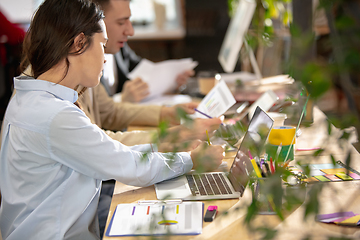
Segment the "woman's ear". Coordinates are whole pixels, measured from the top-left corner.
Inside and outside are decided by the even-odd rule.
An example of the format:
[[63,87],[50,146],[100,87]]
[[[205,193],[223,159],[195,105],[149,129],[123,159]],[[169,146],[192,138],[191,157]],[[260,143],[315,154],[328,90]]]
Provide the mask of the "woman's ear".
[[77,52],[81,51],[84,47],[86,43],[86,38],[84,34],[85,33],[81,33],[75,37],[74,42],[74,47],[75,52]]

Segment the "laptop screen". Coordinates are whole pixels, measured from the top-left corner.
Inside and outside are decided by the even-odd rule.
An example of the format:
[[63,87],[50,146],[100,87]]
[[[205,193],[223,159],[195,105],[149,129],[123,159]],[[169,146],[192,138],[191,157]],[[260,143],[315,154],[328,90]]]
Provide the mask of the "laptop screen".
[[251,163],[251,158],[256,157],[260,157],[264,150],[265,144],[273,124],[273,119],[266,114],[260,107],[257,107],[251,120],[249,124],[248,129],[240,145],[237,153],[234,160],[229,172],[229,178],[235,190],[241,193],[242,195],[249,180],[249,177],[253,170],[253,167]]

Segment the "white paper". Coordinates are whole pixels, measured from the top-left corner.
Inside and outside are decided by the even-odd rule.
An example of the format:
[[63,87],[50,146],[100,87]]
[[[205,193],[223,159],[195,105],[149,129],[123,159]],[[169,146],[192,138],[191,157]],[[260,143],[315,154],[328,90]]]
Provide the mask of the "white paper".
[[238,79],[242,81],[243,83],[252,81],[257,80],[256,74],[247,72],[241,71],[243,72],[224,73],[222,73],[220,74],[222,81],[223,79],[226,83],[230,83],[235,84]]
[[[198,106],[197,109],[206,114],[212,117],[219,117],[225,113],[228,109],[236,103],[236,101],[233,96],[233,95],[225,82],[226,81],[221,80],[219,83],[214,86],[211,90],[203,99]],[[197,112],[195,114],[196,119],[197,118],[206,118],[205,116]]]
[[[178,94],[174,94],[176,95],[166,95],[158,96],[151,98],[147,98],[145,102],[145,99],[137,104],[144,105],[149,105],[168,106],[173,106],[179,104],[189,103],[193,101],[191,97],[188,95]],[[114,102],[120,102],[122,101],[121,97],[121,93],[116,93],[118,94],[114,94],[112,98],[113,98]]]
[[110,228],[107,232],[107,236],[124,236],[166,234],[170,232],[172,234],[199,234],[202,232],[203,212],[203,202],[184,202],[180,204],[153,204],[149,205],[129,204],[119,204],[114,213]]
[[251,119],[254,113],[257,106],[259,106],[262,110],[267,111],[272,107],[275,102],[279,99],[275,92],[270,89],[269,90],[262,94],[248,109],[248,116],[249,120]]
[[157,97],[147,99],[147,101],[143,101],[138,104],[143,105],[150,105],[169,106],[173,106],[179,104],[189,103],[192,102],[192,98],[188,95],[185,95],[177,94],[175,95],[165,95]]
[[245,85],[257,85],[261,84],[265,85],[270,84],[291,84],[295,81],[288,75],[279,75],[258,79],[254,73],[251,73],[242,71],[240,72],[226,73],[222,73],[220,74],[222,81],[223,79],[226,83],[235,84],[238,79],[242,81]]
[[176,89],[176,79],[178,75],[188,70],[192,70],[196,67],[198,63],[189,58],[174,60],[170,60],[164,61],[157,63],[152,62],[146,59],[142,59],[140,63],[136,66],[134,70],[128,74],[128,78],[133,79],[139,77],[144,81],[148,83],[150,95],[147,97],[149,98],[162,95],[165,93],[173,91]]

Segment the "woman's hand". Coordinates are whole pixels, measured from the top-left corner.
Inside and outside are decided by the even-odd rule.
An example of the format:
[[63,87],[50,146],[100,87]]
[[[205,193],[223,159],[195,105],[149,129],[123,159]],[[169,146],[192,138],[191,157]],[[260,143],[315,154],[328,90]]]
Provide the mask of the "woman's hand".
[[212,171],[218,168],[222,161],[224,157],[224,150],[222,146],[216,145],[209,145],[208,143],[204,142],[199,145],[193,150],[190,153],[193,163],[193,169],[198,170],[196,171],[203,172]]

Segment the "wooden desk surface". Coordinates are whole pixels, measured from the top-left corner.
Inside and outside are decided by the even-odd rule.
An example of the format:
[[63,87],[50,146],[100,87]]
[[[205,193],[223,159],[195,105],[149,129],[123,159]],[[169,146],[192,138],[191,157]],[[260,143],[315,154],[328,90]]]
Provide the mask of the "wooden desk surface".
[[[316,222],[312,217],[307,220],[303,219],[305,207],[300,206],[285,214],[285,219],[282,223],[276,215],[257,215],[253,227],[267,227],[278,231],[275,239],[298,240],[303,239],[309,235],[313,239],[328,239],[328,236],[360,239],[360,228],[346,227]],[[172,239],[261,239],[261,236],[255,234],[243,224],[246,208],[251,201],[251,193],[248,187],[241,199],[205,201],[205,209],[210,205],[217,205],[219,212],[213,223],[203,223],[203,233],[196,236],[171,236]],[[309,128],[302,128],[302,135],[297,139],[296,148],[323,147],[325,143],[326,150],[322,155],[313,160],[310,153],[306,151],[296,152],[296,161],[308,161],[318,163],[330,163],[329,153],[333,154],[336,159],[345,162],[346,156],[340,150],[337,145],[337,140],[329,138],[327,134],[326,116],[319,110],[315,107],[314,112],[315,123]],[[327,187],[324,187],[319,199],[321,203],[320,214],[330,213],[344,211],[352,211],[355,213],[360,214],[360,193],[360,181],[344,181],[340,182],[323,183]],[[110,210],[108,217],[106,229],[116,207],[119,203],[135,203],[139,200],[152,200],[156,199],[154,186],[150,186],[145,188],[130,186],[117,182],[115,188]],[[349,144],[345,146],[352,153],[352,166],[357,169],[360,169],[360,154]],[[231,165],[235,152],[231,152],[226,155],[225,160]],[[104,236],[104,240],[117,239],[134,239],[134,237],[108,237]],[[339,136],[340,132],[333,127],[333,136]],[[151,237],[135,237],[138,239],[148,239]],[[307,188],[309,189],[315,184],[312,184]],[[156,237],[161,239],[166,237]],[[228,214],[222,214],[228,211]]]

